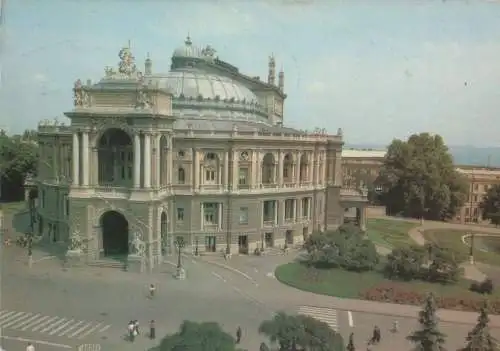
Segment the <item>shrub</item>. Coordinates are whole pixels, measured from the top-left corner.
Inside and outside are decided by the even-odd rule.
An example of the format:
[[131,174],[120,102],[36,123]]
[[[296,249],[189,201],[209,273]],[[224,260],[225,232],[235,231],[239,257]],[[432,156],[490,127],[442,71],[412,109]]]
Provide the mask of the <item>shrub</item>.
[[469,290],[476,293],[485,294],[491,295],[494,289],[493,282],[491,279],[487,278],[484,281],[480,282],[473,282],[470,286]]
[[395,248],[387,257],[387,262],[384,268],[384,272],[389,279],[393,279],[395,278],[405,280],[407,281],[421,278],[422,268],[425,258],[425,251],[420,247],[406,247],[402,248]]

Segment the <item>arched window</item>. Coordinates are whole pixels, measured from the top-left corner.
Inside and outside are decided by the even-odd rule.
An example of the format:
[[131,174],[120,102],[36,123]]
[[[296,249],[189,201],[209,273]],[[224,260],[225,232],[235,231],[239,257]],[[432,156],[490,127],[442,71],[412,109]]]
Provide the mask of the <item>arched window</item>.
[[185,170],[183,168],[179,168],[178,171],[178,183],[180,184],[184,184],[185,182]]

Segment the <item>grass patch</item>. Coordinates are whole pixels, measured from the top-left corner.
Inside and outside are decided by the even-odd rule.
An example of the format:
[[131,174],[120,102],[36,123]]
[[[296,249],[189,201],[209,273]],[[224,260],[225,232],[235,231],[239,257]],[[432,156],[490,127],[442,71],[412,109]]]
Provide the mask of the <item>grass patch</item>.
[[[455,230],[449,229],[437,229],[433,230],[427,230],[422,233],[426,241],[432,242],[440,247],[445,247],[451,250],[455,253],[457,260],[464,261],[468,260],[470,248],[462,242],[462,236],[468,234],[468,231]],[[475,245],[474,256],[475,260],[483,263],[495,265],[500,265],[500,254],[482,251],[477,248],[481,245]],[[483,244],[487,244],[487,240],[495,240],[490,238],[476,236],[475,240],[486,240]],[[500,243],[500,234],[497,239]],[[477,231],[473,233],[480,234]]]
[[[481,296],[468,290],[471,282],[464,279],[453,285],[445,285],[417,280],[408,282],[394,281],[387,279],[378,271],[373,271],[361,273],[351,272],[340,269],[319,269],[313,268],[299,262],[294,262],[276,267],[275,276],[280,282],[298,289],[324,295],[346,298],[360,298],[363,293],[372,288],[385,283],[390,283],[404,290],[425,294],[425,293],[432,292],[441,297],[477,298],[481,298]],[[500,292],[495,289],[492,297],[500,297]]]
[[0,208],[4,213],[5,214],[14,214],[26,209],[27,209],[27,206],[25,201],[19,201],[17,202],[4,202],[0,203]]
[[367,219],[367,237],[377,245],[392,249],[396,247],[408,246],[414,243],[408,234],[409,230],[418,225],[417,224],[401,220],[379,219]]

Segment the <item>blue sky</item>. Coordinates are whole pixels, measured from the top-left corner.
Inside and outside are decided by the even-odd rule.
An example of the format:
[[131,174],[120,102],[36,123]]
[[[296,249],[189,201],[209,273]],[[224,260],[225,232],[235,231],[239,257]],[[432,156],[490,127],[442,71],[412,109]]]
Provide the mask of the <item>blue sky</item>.
[[76,78],[98,80],[104,75],[104,66],[118,64],[118,50],[130,40],[140,68],[148,52],[153,60],[153,71],[168,71],[173,50],[182,45],[188,31],[195,45],[213,45],[221,59],[239,67],[246,74],[266,78],[268,57],[273,52],[279,67],[284,67],[286,93],[285,124],[303,129],[311,129],[316,126],[335,132],[341,127],[348,143],[387,144],[395,137],[404,138],[413,133],[427,131],[441,134],[449,145],[500,146],[500,2],[486,1],[305,1],[292,3],[288,1],[130,1],[10,0],[5,10],[5,29],[3,33],[2,89],[0,99],[1,117],[0,126],[14,132],[34,127],[40,119],[58,117],[72,108],[72,86]]

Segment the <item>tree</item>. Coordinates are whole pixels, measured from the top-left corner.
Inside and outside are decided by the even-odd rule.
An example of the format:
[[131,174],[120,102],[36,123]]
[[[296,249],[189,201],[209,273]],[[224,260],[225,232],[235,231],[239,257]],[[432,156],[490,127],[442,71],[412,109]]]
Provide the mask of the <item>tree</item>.
[[467,345],[461,351],[498,351],[497,341],[491,336],[489,326],[488,305],[486,300],[480,310],[476,325],[466,338]]
[[23,188],[27,175],[36,175],[38,155],[38,145],[32,141],[23,139],[21,136],[8,136],[3,133],[0,137],[0,175],[2,182],[2,195],[6,197],[6,200],[17,200],[23,197]]
[[453,217],[466,200],[467,184],[465,178],[454,169],[452,156],[440,135],[433,135],[426,133],[412,135],[406,142],[395,138],[389,146],[380,174],[380,181],[383,189],[382,201],[390,214],[402,214],[408,217],[419,217],[435,220],[442,220]]
[[449,283],[453,283],[457,282],[460,277],[462,271],[457,260],[456,259],[453,251],[445,248],[440,248],[434,249],[432,261],[428,269],[428,274],[427,279],[432,282]]
[[236,351],[236,343],[234,338],[229,334],[223,331],[219,324],[214,322],[206,322],[200,323],[188,321],[184,321],[181,325],[179,330],[176,334],[169,335],[162,339],[159,346],[153,349],[156,351]]
[[419,312],[418,321],[420,325],[420,329],[415,331],[406,338],[417,346],[418,351],[444,351],[446,350],[443,345],[445,344],[445,334],[441,333],[438,328],[438,322],[436,314],[436,304],[434,295],[432,293],[427,296],[424,305],[423,310]]
[[319,268],[331,268],[340,267],[347,270],[360,271],[373,270],[380,260],[373,242],[365,238],[364,233],[357,227],[353,225],[346,225],[338,228],[337,230],[323,233],[315,233],[308,238],[304,244],[304,248],[308,251],[308,263]]
[[270,320],[263,321],[259,328],[259,333],[266,335],[272,344],[277,344],[280,351],[303,351],[307,350],[324,351],[343,351],[345,350],[342,336],[332,329],[325,323],[308,316],[302,315],[288,315],[283,312],[279,312]]
[[490,220],[492,224],[496,225],[496,226],[500,225],[500,184],[496,184],[489,188],[486,195],[480,205],[483,220]]
[[414,279],[418,279],[422,277],[422,267],[426,260],[426,253],[424,248],[415,246],[413,247],[407,247],[395,248],[387,257],[387,261],[385,267],[385,272],[390,279],[396,278],[408,281]]

